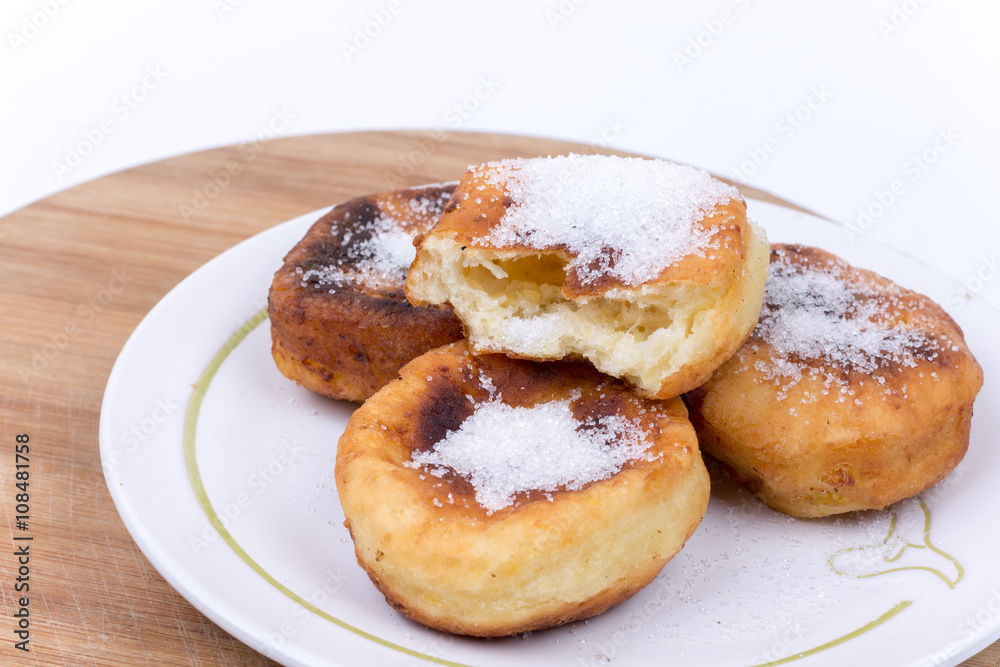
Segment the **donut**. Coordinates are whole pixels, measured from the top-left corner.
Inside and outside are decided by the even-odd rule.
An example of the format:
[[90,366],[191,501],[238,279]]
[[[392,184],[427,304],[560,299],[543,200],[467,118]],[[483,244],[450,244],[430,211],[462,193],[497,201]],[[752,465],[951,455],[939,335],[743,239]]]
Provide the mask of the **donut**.
[[822,249],[798,245],[774,244],[763,309],[755,330],[734,356],[715,372],[708,382],[685,395],[703,451],[718,459],[767,506],[794,517],[819,517],[865,509],[880,509],[919,493],[937,483],[962,460],[968,447],[973,402],[983,382],[982,370],[966,344],[961,329],[936,302],[865,269],[856,268]]
[[746,217],[746,205],[738,191],[700,170],[660,160],[589,155],[507,160],[469,167],[438,223],[422,238],[406,281],[406,294],[413,304],[452,306],[475,350],[534,360],[586,359],[601,371],[629,382],[647,398],[672,398],[699,385],[736,350],[756,323],[769,264],[766,234]]
[[394,377],[404,363],[430,349],[459,340],[463,335],[460,323],[447,308],[414,307],[405,299],[404,288],[405,273],[414,255],[413,238],[433,226],[456,186],[451,183],[362,196],[338,205],[312,225],[303,238],[288,253],[272,281],[268,302],[273,358],[281,373],[305,388],[331,398],[361,402]]
[[682,399],[646,400],[627,385],[580,362],[532,362],[495,354],[475,355],[466,340],[425,353],[402,368],[401,377],[385,386],[353,413],[338,444],[335,472],[338,493],[359,563],[390,605],[407,617],[432,628],[463,635],[495,637],[551,627],[596,615],[627,599],[651,582],[691,535],[707,510],[709,479]]

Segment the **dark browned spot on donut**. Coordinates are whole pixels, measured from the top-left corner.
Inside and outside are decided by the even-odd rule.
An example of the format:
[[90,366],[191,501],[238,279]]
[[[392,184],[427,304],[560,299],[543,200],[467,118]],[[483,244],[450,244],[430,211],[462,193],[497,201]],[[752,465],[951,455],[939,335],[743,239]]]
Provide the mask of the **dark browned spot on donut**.
[[[571,403],[571,410],[575,418],[579,423],[578,430],[585,432],[603,427],[601,419],[615,416],[624,417],[630,421],[637,420],[645,434],[646,443],[655,443],[661,436],[660,424],[654,413],[647,412],[635,399],[622,392],[622,387],[619,383],[613,382],[586,393]],[[624,464],[623,469],[629,469],[638,464],[638,460],[632,459]]]
[[951,346],[950,341],[940,341],[936,338],[927,337],[921,345],[911,347],[910,350],[916,359],[921,359],[929,362],[933,362],[942,367],[946,367],[951,365],[952,361],[947,353]]
[[[386,291],[373,297],[368,295],[362,295],[358,298],[363,300],[371,318],[378,318],[380,322],[388,320],[391,324],[391,318],[402,318],[409,317],[416,307],[409,303],[402,293]],[[407,320],[400,319],[396,324],[401,327],[408,325]]]
[[621,256],[621,252],[609,247],[601,247],[598,256],[588,262],[584,266],[573,269],[568,272],[563,288],[564,292],[571,295],[600,294],[614,287],[623,285],[622,279],[614,275],[614,269]]
[[600,374],[588,364],[562,361],[540,362],[510,358],[501,354],[485,354],[475,356],[473,366],[465,373],[466,389],[477,400],[484,400],[486,391],[480,392],[480,378],[489,378],[506,404],[515,407],[530,407],[541,401],[552,400],[552,388],[591,384]]
[[339,212],[338,219],[349,222],[351,227],[356,227],[368,225],[375,221],[380,216],[380,208],[377,202],[370,196],[362,196],[349,200],[332,210]]
[[[310,245],[308,255],[298,264],[303,272],[318,271],[333,265],[343,266],[348,258],[347,247],[360,244],[370,239],[374,231],[373,224],[380,215],[379,205],[369,197],[358,197],[336,207],[321,220],[328,225],[329,231]],[[306,281],[309,286],[326,291],[330,286],[319,284],[318,276],[312,276]],[[350,233],[347,242],[344,236]]]
[[[331,254],[324,258],[330,260],[339,259],[343,248],[348,245],[356,245],[372,238],[373,224],[379,217],[381,213],[378,203],[370,197],[365,196],[353,199],[334,208],[328,215],[331,219],[330,230],[327,241],[316,244],[318,258],[323,259],[322,249],[331,249]],[[349,234],[347,241],[344,237]]]
[[444,439],[449,432],[456,431],[467,418],[473,414],[474,407],[469,397],[447,378],[438,376],[429,381],[422,410],[418,416],[414,431],[414,438],[412,448],[414,452],[430,450],[437,443]]
[[571,409],[574,417],[586,427],[592,428],[597,426],[597,420],[610,415],[625,414],[627,409],[625,397],[617,392],[606,391],[598,393],[597,392],[585,394],[571,404]]

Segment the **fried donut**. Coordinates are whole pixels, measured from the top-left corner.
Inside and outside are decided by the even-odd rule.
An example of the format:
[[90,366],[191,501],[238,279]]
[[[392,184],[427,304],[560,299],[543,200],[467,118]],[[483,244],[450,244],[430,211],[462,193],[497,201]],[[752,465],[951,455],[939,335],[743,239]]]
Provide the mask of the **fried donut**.
[[476,356],[465,340],[424,354],[401,369],[401,378],[380,390],[353,414],[339,442],[335,470],[338,492],[359,563],[390,605],[409,618],[436,629],[473,636],[501,636],[550,627],[593,616],[625,600],[651,582],[691,535],[706,512],[710,483],[682,400],[645,400],[625,384],[579,362],[529,362],[495,354]]
[[268,298],[272,338],[272,356],[281,373],[306,388],[329,397],[361,402],[396,375],[400,367],[425,351],[463,338],[460,323],[447,308],[414,307],[406,300],[403,289],[406,270],[413,258],[413,237],[433,226],[455,188],[451,183],[359,197],[335,207],[315,223],[300,242],[285,256],[283,265],[275,274]]
[[830,253],[812,247],[776,244],[772,248],[770,276],[758,325],[743,346],[704,385],[686,395],[703,450],[720,460],[769,507],[796,517],[818,517],[858,510],[879,509],[919,493],[938,482],[963,459],[968,446],[973,403],[983,381],[982,370],[965,343],[961,329],[935,302],[864,269],[855,268]]
[[760,307],[768,265],[768,245],[764,232],[746,218],[746,204],[736,189],[699,170],[663,161],[595,155],[498,161],[469,168],[436,226],[423,237],[406,282],[406,294],[414,304],[451,304],[476,350],[536,360],[587,359],[601,371],[632,383],[644,396],[667,399],[699,385],[733,353],[754,326]]

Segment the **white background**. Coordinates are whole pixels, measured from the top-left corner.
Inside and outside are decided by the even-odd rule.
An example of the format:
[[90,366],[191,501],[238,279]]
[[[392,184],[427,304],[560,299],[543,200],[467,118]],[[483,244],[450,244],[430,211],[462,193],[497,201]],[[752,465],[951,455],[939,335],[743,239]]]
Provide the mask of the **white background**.
[[491,3],[421,0],[342,2],[250,0],[180,0],[168,2],[110,0],[4,0],[0,23],[0,216],[64,188],[136,164],[267,135],[269,125],[283,135],[364,129],[437,128],[507,132],[598,143],[694,164],[764,189],[881,239],[944,271],[954,283],[1000,306],[1000,228],[995,200],[1000,180],[1000,4],[995,0],[848,0],[836,2],[793,2],[786,0],[717,0],[697,3],[590,0]]

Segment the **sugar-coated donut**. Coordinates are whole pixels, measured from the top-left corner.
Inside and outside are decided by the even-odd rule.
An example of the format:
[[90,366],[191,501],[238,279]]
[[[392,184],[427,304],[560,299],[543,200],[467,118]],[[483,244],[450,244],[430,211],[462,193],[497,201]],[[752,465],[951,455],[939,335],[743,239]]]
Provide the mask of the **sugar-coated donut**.
[[871,272],[853,267],[826,251],[804,246],[775,244],[771,256],[771,270],[759,323],[742,347],[707,383],[686,396],[703,450],[720,460],[768,506],[793,516],[816,517],[858,510],[878,509],[917,494],[938,482],[963,459],[968,446],[973,403],[983,381],[982,371],[965,342],[961,329],[935,302]]
[[451,304],[477,351],[502,352],[515,357],[538,360],[585,358],[604,372],[632,383],[644,396],[671,398],[704,382],[737,348],[757,321],[768,267],[768,245],[764,232],[747,219],[745,202],[736,190],[700,170],[663,161],[595,155],[496,161],[467,170],[438,224],[423,237],[406,282],[406,294],[414,304]]
[[631,387],[580,362],[530,362],[496,354],[474,355],[465,340],[427,353],[403,367],[400,379],[385,386],[353,414],[339,442],[335,472],[338,492],[359,563],[391,605],[408,617],[435,629],[475,636],[501,636],[549,627],[593,616],[625,600],[650,583],[696,529],[707,508],[710,482],[681,398],[663,401],[641,398]]
[[461,339],[462,328],[449,309],[414,307],[405,298],[403,287],[407,268],[414,257],[413,237],[428,230],[434,224],[454,189],[454,183],[362,196],[335,207],[312,226],[302,240],[286,255],[283,266],[276,272],[269,295],[273,358],[281,373],[304,387],[329,397],[361,402],[394,377],[401,366],[424,351]]

